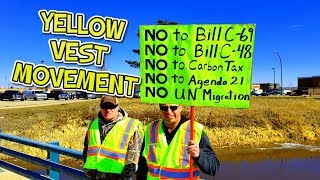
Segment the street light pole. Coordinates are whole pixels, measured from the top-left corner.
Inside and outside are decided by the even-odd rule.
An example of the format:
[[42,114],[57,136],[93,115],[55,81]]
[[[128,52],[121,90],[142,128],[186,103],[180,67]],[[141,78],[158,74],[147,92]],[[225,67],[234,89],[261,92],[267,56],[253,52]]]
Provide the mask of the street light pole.
[[281,70],[280,68],[281,72],[281,83],[280,87],[281,91],[281,96],[283,94],[282,87],[283,89],[282,76],[282,61],[280,56],[278,52],[277,51],[273,51],[274,54],[275,52],[278,56],[280,61],[280,66]]
[[275,78],[275,68],[272,68],[272,69],[274,72],[274,89],[276,89]]

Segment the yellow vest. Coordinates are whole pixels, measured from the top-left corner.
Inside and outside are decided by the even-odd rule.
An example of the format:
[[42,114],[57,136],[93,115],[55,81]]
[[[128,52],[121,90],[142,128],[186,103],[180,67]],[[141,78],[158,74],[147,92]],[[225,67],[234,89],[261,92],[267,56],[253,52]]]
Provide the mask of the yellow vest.
[[[169,145],[167,143],[163,127],[163,120],[159,121],[155,121],[152,123],[148,124],[145,133],[145,146],[142,155],[146,158],[148,167],[148,172],[147,179],[178,179],[180,180],[185,179],[189,179],[190,163],[189,165],[190,156],[187,152],[187,147],[190,140],[190,121],[187,121],[182,124],[181,125]],[[195,141],[200,142],[203,126],[199,123],[195,122],[194,125],[195,137]],[[195,178],[199,178],[199,168],[194,164],[193,175]]]
[[88,131],[88,139],[89,139],[87,155],[86,163],[84,165],[84,169],[96,169],[101,172],[105,172],[121,174],[123,170],[125,164],[125,160],[129,142],[134,133],[138,128],[139,125],[143,123],[136,119],[126,118],[116,123],[112,129],[110,130],[101,144],[99,126],[99,118],[96,118],[92,123]]

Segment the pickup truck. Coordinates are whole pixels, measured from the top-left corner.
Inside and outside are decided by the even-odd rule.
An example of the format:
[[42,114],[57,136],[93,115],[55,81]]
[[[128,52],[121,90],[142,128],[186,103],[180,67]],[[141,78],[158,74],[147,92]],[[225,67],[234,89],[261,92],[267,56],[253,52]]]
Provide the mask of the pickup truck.
[[5,92],[0,95],[0,100],[3,101],[4,99],[8,99],[10,101],[17,100],[24,101],[24,99],[25,99],[23,95],[20,91],[16,90],[6,90]]
[[60,90],[53,90],[49,93],[47,93],[47,99],[52,98],[54,98],[56,100],[63,99],[68,100],[69,98],[69,97],[68,93]]

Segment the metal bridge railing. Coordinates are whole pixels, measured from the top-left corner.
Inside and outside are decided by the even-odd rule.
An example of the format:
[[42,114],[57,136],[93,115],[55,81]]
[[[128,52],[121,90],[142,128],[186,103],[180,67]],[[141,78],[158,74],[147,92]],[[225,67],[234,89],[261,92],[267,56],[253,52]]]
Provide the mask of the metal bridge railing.
[[82,152],[73,149],[61,147],[58,142],[44,143],[25,138],[20,137],[2,133],[0,129],[0,143],[1,139],[10,141],[49,151],[48,152],[48,157],[50,158],[46,160],[16,151],[10,149],[2,146],[0,146],[0,153],[2,153],[14,157],[42,166],[46,167],[50,171],[49,176],[37,173],[2,160],[0,160],[0,167],[2,167],[25,177],[33,179],[46,179],[44,180],[50,179],[59,180],[59,173],[64,173],[72,176],[76,179],[86,179],[84,175],[83,170],[77,169],[67,166],[60,164],[59,155],[61,154],[78,159],[82,159]]

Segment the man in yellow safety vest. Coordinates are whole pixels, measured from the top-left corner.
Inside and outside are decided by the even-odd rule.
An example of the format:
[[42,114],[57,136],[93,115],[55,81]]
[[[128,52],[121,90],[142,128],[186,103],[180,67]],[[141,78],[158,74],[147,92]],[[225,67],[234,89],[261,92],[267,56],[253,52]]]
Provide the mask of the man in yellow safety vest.
[[206,174],[214,176],[219,169],[220,164],[210,144],[209,140],[200,123],[194,122],[194,126],[195,136],[194,140],[190,140],[190,121],[182,115],[181,117],[182,106],[173,104],[160,104],[160,109],[163,116],[163,120],[157,120],[147,125],[146,129],[139,162],[137,174],[137,180],[152,179],[177,179],[181,180],[184,179],[188,180],[189,178],[190,165],[189,161],[191,156],[194,161],[193,176],[198,179],[199,177],[199,169]]
[[143,125],[138,119],[129,118],[127,113],[123,109],[119,108],[119,103],[117,97],[113,96],[102,96],[100,104],[100,111],[97,118],[90,122],[88,128],[85,138],[83,154],[84,166],[84,171],[86,176],[91,179],[108,179],[112,180],[129,179],[136,171],[139,158],[143,134]]

